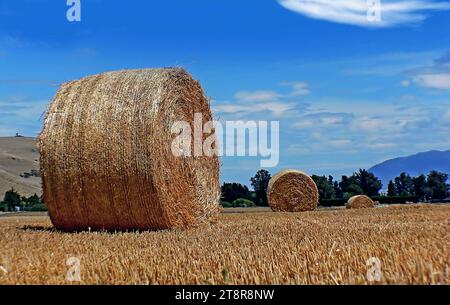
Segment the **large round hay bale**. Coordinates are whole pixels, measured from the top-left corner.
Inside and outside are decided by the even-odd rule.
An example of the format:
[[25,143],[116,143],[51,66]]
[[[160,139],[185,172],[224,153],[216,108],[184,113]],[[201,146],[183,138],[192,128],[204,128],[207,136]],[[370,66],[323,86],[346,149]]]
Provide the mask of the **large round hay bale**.
[[346,208],[351,209],[365,208],[369,208],[374,207],[375,204],[374,203],[372,199],[367,196],[363,195],[358,195],[351,197],[347,202],[346,204]]
[[202,113],[204,122],[213,120],[208,101],[200,85],[184,69],[158,69],[128,70],[99,74],[63,84],[50,104],[39,140],[44,197],[51,220],[56,228],[63,230],[78,230],[95,229],[116,230],[186,228],[211,220],[218,211],[220,197],[219,166],[218,156],[180,157],[174,156],[171,148],[175,135],[171,133],[172,123],[179,121],[188,122],[194,131],[194,113]]
[[269,180],[267,193],[269,205],[273,211],[298,212],[315,210],[318,204],[319,198],[318,188],[312,178],[305,173],[294,169],[290,169],[279,172]]

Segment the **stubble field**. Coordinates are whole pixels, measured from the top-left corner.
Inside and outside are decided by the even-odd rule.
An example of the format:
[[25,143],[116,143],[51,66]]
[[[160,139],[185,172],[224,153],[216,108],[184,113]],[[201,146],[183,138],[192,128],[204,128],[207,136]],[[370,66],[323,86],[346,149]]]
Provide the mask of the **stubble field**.
[[45,214],[31,214],[0,216],[0,284],[379,284],[449,284],[448,269],[448,235],[450,212],[450,205],[409,205],[356,210],[324,210],[302,213],[274,213],[264,209],[230,210],[222,214],[217,222],[211,226],[183,231],[179,230],[150,232],[125,232],[119,233],[101,232],[64,233],[53,230],[50,220]]

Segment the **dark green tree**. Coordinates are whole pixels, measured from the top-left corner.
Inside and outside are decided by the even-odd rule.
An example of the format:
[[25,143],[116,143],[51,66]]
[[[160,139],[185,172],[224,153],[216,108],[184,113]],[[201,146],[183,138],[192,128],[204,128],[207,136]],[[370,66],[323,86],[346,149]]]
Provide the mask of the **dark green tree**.
[[338,182],[336,181],[334,181],[333,186],[335,194],[335,197],[338,199],[342,199],[343,197],[343,193],[340,187]]
[[263,206],[268,206],[267,193],[267,189],[271,176],[269,172],[267,170],[261,169],[255,175],[255,176],[250,179],[252,185],[255,192],[255,200],[256,205]]
[[364,169],[360,169],[356,174],[355,172],[353,176],[356,183],[361,189],[364,195],[370,196],[378,196],[382,186],[381,180],[377,178],[374,174]]
[[16,206],[20,206],[21,198],[19,194],[13,189],[12,189],[8,191],[7,191],[4,196],[4,201],[3,199],[2,204],[5,204],[9,212],[10,211],[14,211]]
[[373,173],[371,173],[364,169],[361,169],[350,177],[342,176],[342,179],[339,185],[343,194],[352,195],[356,195],[363,194],[369,196],[377,196],[382,186],[381,180],[376,177]]
[[450,195],[449,192],[450,185],[446,183],[448,179],[448,174],[443,173],[436,171],[431,171],[428,176],[427,179],[427,185],[431,190],[432,195],[432,199],[444,199],[448,197]]
[[363,190],[362,189],[359,185],[355,175],[353,175],[349,177],[345,176],[342,176],[341,182],[339,184],[342,194],[343,199],[347,199],[352,196],[356,195],[363,194]]
[[413,180],[410,175],[404,172],[402,172],[399,176],[394,179],[395,187],[398,195],[401,196],[410,196],[415,194],[415,192]]
[[427,180],[426,175],[422,174],[417,177],[412,178],[413,183],[414,187],[414,194],[422,201],[427,201],[430,197],[431,199],[432,192],[431,188],[427,186]]
[[328,199],[334,199],[336,196],[334,188],[333,177],[329,175],[328,180],[326,176],[321,176],[313,175],[311,178],[313,179],[317,186],[319,193],[319,200]]
[[27,201],[28,205],[32,206],[38,204],[42,203],[39,196],[36,194],[33,195],[27,198]]
[[398,193],[395,185],[393,181],[391,180],[390,180],[388,185],[387,194],[389,196],[398,196]]
[[239,198],[243,198],[246,199],[251,200],[251,193],[248,188],[248,187],[239,183],[224,183],[222,186],[222,201],[230,202],[230,203]]

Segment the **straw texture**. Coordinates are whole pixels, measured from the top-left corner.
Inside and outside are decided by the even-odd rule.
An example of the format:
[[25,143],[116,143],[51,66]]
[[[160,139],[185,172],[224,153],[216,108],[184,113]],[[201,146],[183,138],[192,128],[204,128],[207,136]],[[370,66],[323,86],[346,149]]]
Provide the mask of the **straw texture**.
[[317,207],[319,199],[319,195],[317,187],[313,179],[303,172],[293,169],[289,169],[280,172],[273,176],[269,182],[267,192],[269,204],[273,211],[299,212],[315,210]]
[[171,126],[176,121],[187,121],[194,131],[194,113],[202,113],[204,122],[212,119],[209,103],[200,85],[184,69],[157,69],[128,70],[105,73],[66,83],[59,90],[49,107],[39,141],[44,198],[49,210],[50,217],[55,227],[62,230],[104,229],[109,230],[186,228],[210,221],[218,211],[220,197],[219,162],[217,157],[174,157],[171,150],[171,143],[176,135],[171,133]]
[[350,198],[346,204],[346,208],[351,209],[365,208],[369,208],[374,207],[375,204],[374,203],[372,199],[367,196],[363,195],[358,195]]

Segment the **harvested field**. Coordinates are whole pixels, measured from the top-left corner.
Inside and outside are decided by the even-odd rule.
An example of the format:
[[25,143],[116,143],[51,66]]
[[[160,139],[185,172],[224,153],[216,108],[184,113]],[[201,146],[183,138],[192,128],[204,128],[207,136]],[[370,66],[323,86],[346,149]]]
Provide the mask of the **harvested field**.
[[[323,210],[299,213],[274,213],[263,210],[246,213],[222,213],[217,223],[205,228],[166,231],[131,233],[86,232],[76,233],[62,233],[54,230],[47,216],[42,214],[21,216],[11,215],[0,217],[0,284],[185,284],[370,284],[366,275],[371,266],[365,264],[370,257],[379,258],[382,284],[411,284],[450,283],[448,275],[448,231],[450,212],[450,205],[407,205],[355,210]],[[69,282],[67,276],[70,267],[66,263],[71,256],[80,260],[80,282]]]

